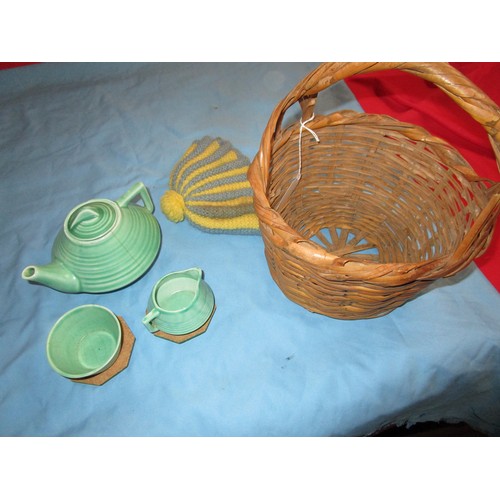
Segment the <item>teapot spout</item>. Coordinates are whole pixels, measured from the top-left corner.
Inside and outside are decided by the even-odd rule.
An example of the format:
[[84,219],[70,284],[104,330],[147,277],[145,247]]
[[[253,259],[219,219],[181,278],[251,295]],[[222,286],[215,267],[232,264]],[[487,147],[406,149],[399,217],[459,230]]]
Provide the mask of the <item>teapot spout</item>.
[[41,284],[62,292],[69,293],[77,293],[81,291],[81,288],[79,279],[59,261],[56,260],[51,263],[41,266],[32,265],[25,268],[22,272],[22,278],[31,282]]

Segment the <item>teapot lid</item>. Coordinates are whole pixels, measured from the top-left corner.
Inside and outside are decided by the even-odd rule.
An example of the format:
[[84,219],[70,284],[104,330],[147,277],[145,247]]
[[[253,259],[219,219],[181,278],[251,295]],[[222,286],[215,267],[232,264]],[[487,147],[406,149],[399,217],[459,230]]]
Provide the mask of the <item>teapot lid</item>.
[[114,203],[107,200],[92,200],[76,207],[71,211],[66,220],[65,225],[65,231],[70,238],[82,241],[90,241],[101,238],[112,230],[117,223],[120,215]]

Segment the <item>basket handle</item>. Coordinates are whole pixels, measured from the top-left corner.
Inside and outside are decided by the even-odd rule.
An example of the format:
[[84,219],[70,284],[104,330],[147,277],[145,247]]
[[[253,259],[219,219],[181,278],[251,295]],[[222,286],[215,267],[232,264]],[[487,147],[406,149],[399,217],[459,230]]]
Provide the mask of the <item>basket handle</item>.
[[[322,63],[293,88],[274,110],[263,134],[259,150],[249,169],[249,178],[254,189],[254,202],[261,215],[272,221],[274,235],[286,240],[291,236],[293,240],[297,235],[288,226],[277,212],[271,208],[265,195],[268,179],[273,140],[279,132],[285,112],[296,102],[300,103],[303,115],[301,120],[306,121],[313,115],[317,94],[345,78],[359,74],[396,69],[410,73],[435,84],[482,126],[487,133],[500,171],[500,107],[494,102],[472,82],[460,72],[447,63],[441,62],[428,63],[410,62],[375,62],[369,63],[345,62],[343,63]],[[477,253],[471,250],[471,243],[478,238],[484,240],[484,250],[491,235],[483,229],[491,226],[500,212],[500,183],[495,183],[488,190],[489,201],[480,214],[477,221],[468,232],[465,239],[452,257],[452,260],[464,252],[469,251],[469,261],[475,259]]]
[[301,104],[304,121],[310,118],[313,112],[317,94],[340,81],[355,75],[385,70],[398,69],[415,75],[434,84],[444,92],[484,128],[488,134],[497,161],[497,165],[500,171],[500,107],[493,101],[471,81],[460,72],[447,63],[441,62],[426,63],[418,62],[346,62],[342,63],[324,63],[320,65],[293,88],[285,98],[278,104],[270,118],[265,134],[275,135],[280,129],[282,120],[287,109],[297,102]]

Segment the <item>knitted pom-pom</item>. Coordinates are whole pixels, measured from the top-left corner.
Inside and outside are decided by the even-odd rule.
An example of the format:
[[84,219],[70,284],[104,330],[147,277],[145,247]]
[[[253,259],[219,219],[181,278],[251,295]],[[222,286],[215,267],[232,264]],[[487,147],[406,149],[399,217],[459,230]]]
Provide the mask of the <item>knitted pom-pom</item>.
[[166,215],[169,220],[176,223],[180,222],[184,220],[185,208],[184,200],[182,196],[178,193],[172,190],[170,190],[165,192],[160,201],[161,211]]

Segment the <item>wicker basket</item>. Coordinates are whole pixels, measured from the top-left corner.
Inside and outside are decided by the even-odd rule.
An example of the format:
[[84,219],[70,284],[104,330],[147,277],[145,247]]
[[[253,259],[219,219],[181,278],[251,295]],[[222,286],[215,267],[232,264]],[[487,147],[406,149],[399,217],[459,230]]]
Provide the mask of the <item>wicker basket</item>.
[[[321,65],[298,84],[276,107],[264,132],[260,148],[249,169],[249,180],[254,192],[254,201],[271,275],[286,296],[311,311],[340,319],[374,318],[384,315],[411,299],[434,280],[452,275],[463,269],[485,250],[490,243],[496,218],[500,211],[500,183],[479,177],[461,155],[446,142],[431,135],[420,127],[398,121],[385,115],[358,114],[352,111],[337,112],[326,116],[314,116],[313,112],[317,94],[337,82],[355,74],[396,68],[414,74],[434,83],[484,127],[488,134],[498,162],[500,155],[500,108],[462,74],[446,63],[329,63]],[[302,109],[302,120],[283,130],[281,125],[285,112],[298,101]]]

